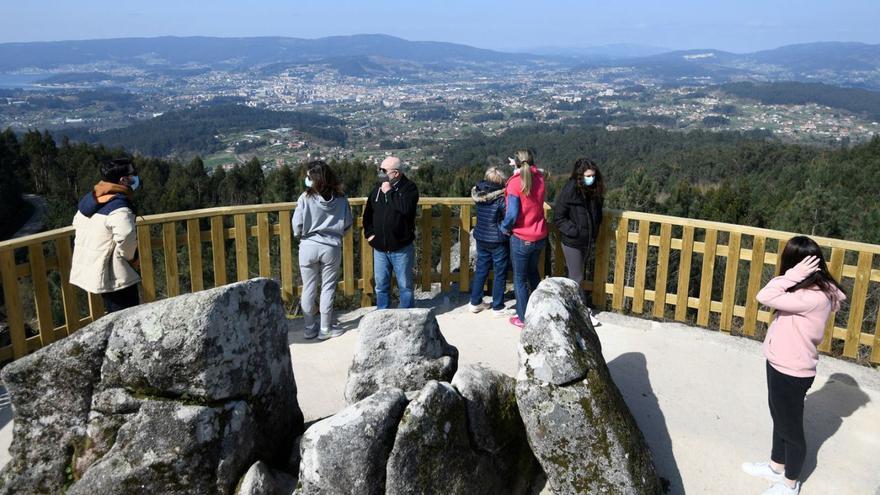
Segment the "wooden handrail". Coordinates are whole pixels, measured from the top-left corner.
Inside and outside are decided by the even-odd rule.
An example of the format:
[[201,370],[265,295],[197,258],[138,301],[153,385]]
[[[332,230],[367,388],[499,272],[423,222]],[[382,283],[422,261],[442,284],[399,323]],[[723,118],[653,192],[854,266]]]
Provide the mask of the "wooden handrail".
[[[687,226],[704,229],[711,229],[719,231],[737,232],[744,235],[761,236],[768,239],[786,240],[801,234],[735,224],[696,219],[677,217],[634,211],[611,210],[612,214],[619,215],[630,220],[645,220],[655,223],[679,226]],[[822,246],[843,248],[849,250],[880,254],[880,245],[871,244],[811,235],[809,237]]]
[[[591,289],[594,306],[637,315],[678,321],[758,338],[771,317],[754,300],[755,294],[775,272],[779,250],[795,233],[724,223],[631,211],[606,210],[594,253],[595,262],[583,287]],[[142,300],[146,302],[259,276],[279,278],[283,300],[293,308],[300,290],[295,252],[298,242],[292,235],[290,221],[295,202],[258,205],[229,206],[145,216],[137,218],[142,281]],[[84,292],[68,283],[74,230],[71,226],[0,243],[0,272],[11,344],[0,348],[0,361],[15,359],[65,336],[104,314],[100,297]],[[865,362],[880,363],[880,267],[880,245],[811,236],[829,251],[829,269],[847,287],[851,301],[829,324],[820,350]],[[461,267],[470,267],[470,233],[475,225],[471,198],[426,198],[420,199],[415,280],[425,289],[435,282],[447,291],[456,283],[459,290],[469,290],[472,272],[468,269],[455,270],[451,256],[455,242]],[[359,296],[361,306],[372,305],[372,248],[363,240],[360,216],[366,198],[350,198],[356,217],[355,228],[344,236],[342,274],[338,289],[343,296]],[[558,232],[551,226],[551,241],[542,256],[542,274],[559,276],[566,273]],[[552,207],[545,205],[548,215],[552,215]]]

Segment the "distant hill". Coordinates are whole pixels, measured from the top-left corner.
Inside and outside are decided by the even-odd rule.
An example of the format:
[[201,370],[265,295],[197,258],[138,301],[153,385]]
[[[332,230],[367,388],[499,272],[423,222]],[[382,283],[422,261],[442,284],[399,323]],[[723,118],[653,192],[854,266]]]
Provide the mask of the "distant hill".
[[535,49],[539,54],[506,53],[447,42],[413,41],[376,33],[311,39],[283,37],[220,38],[210,37],[169,37],[0,44],[0,74],[29,68],[70,72],[48,82],[58,84],[105,80],[114,67],[134,68],[153,74],[174,77],[187,77],[214,70],[255,70],[264,75],[276,74],[303,65],[324,65],[344,75],[358,77],[385,77],[430,78],[435,73],[454,71],[463,67],[478,71],[534,64],[583,70],[612,67],[628,68],[640,76],[653,77],[670,84],[719,84],[743,80],[821,82],[837,85],[880,89],[880,45],[842,42],[822,42],[784,46],[776,49],[740,54],[711,49],[667,51],[654,47],[625,44],[578,48],[543,47]]
[[280,62],[262,66],[259,71],[262,75],[273,75],[288,71],[295,71],[302,66],[324,66],[337,71],[340,75],[363,78],[396,76],[407,77],[415,77],[425,69],[442,70],[446,68],[455,66],[455,62],[447,62],[447,67],[441,67],[439,62],[422,63],[404,60],[394,59],[378,56],[356,55],[332,57],[304,62]]
[[746,77],[750,75],[749,71],[737,65],[738,55],[718,50],[707,49],[699,50],[673,51],[651,56],[609,61],[589,65],[586,67],[603,66],[627,66],[671,82],[689,79],[714,78],[720,81],[729,79],[733,77]]
[[95,64],[99,62],[138,66],[149,69],[188,66],[207,66],[220,69],[239,69],[268,64],[312,62],[342,57],[365,57],[369,56],[426,63],[449,61],[464,63],[508,62],[528,60],[529,56],[498,52],[459,44],[427,41],[410,41],[390,36],[370,34],[309,39],[277,37],[232,38],[188,37],[127,38],[117,39],[47,42],[11,43],[0,44],[0,72],[32,67],[46,69],[67,65]]
[[869,119],[880,120],[880,92],[854,88],[846,88],[817,83],[806,83],[790,82],[759,84],[744,82],[721,85],[720,89],[736,96],[755,99],[765,104],[801,104],[814,103],[830,107],[844,109],[857,114],[865,114]]
[[525,52],[538,55],[570,57],[578,59],[591,60],[616,60],[651,56],[669,52],[669,48],[626,43],[619,43],[596,46],[543,46],[522,50]]
[[846,42],[820,42],[785,46],[779,48],[756,52],[746,56],[754,61],[763,64],[773,64],[797,72],[804,73],[823,70],[840,71],[874,71],[880,69],[880,44],[870,44]]
[[660,78],[668,82],[686,82],[690,78],[702,78],[718,83],[745,79],[779,81],[823,82],[841,85],[880,89],[880,45],[843,42],[820,42],[785,46],[776,49],[740,54],[711,49],[675,51],[645,57],[617,59],[586,64],[581,68],[588,69],[599,67],[629,67],[646,75]]
[[307,133],[317,138],[344,145],[347,133],[343,130],[344,121],[333,117],[311,112],[287,111],[274,111],[231,104],[222,104],[192,109],[169,112],[153,119],[138,122],[126,127],[93,133],[60,130],[58,134],[66,135],[75,140],[102,144],[110,148],[120,146],[132,151],[151,156],[166,156],[174,154],[207,154],[218,150],[223,146],[217,135],[235,131],[287,127]]

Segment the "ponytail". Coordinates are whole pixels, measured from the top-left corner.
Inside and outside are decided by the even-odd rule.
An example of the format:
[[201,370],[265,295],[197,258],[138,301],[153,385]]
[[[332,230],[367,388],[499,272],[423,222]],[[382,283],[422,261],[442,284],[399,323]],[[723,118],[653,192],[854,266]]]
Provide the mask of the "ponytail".
[[530,150],[518,150],[515,154],[515,159],[519,166],[519,173],[521,180],[521,192],[528,196],[530,193],[532,185],[532,176],[530,167],[534,165],[534,153]]
[[523,166],[521,166],[519,175],[521,180],[521,192],[528,196],[530,192],[532,184],[532,176],[530,166],[524,163]]

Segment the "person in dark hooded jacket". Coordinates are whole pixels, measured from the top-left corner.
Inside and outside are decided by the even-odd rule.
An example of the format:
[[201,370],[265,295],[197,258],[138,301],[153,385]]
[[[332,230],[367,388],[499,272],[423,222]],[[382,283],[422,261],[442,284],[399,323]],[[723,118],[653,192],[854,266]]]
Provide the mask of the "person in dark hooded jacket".
[[487,170],[484,179],[473,188],[471,194],[476,206],[477,222],[473,233],[477,247],[477,254],[475,272],[472,282],[469,311],[477,313],[489,307],[483,301],[483,289],[490,270],[494,272],[492,309],[495,316],[503,317],[512,315],[504,306],[503,299],[506,283],[506,274],[509,262],[509,237],[499,229],[499,225],[505,214],[504,186],[506,178],[498,168],[492,167]]
[[585,265],[594,246],[602,219],[604,198],[604,184],[601,173],[596,164],[588,158],[580,158],[575,163],[570,178],[557,195],[554,206],[554,222],[560,233],[562,248],[568,271],[568,277],[580,285],[584,280]]

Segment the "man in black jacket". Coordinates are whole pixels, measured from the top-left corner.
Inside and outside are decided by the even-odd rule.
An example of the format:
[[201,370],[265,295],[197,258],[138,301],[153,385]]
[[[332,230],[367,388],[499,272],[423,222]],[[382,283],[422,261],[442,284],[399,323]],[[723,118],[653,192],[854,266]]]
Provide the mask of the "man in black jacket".
[[419,195],[417,186],[402,173],[400,159],[396,157],[387,157],[381,164],[379,170],[380,184],[373,189],[368,197],[363,216],[364,233],[366,240],[374,249],[374,272],[377,309],[385,309],[389,307],[392,270],[396,277],[400,293],[399,308],[411,308],[414,302],[413,277],[415,226],[415,218],[418,205]]

